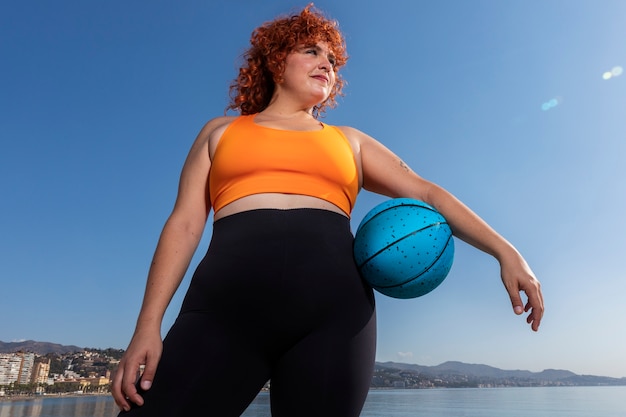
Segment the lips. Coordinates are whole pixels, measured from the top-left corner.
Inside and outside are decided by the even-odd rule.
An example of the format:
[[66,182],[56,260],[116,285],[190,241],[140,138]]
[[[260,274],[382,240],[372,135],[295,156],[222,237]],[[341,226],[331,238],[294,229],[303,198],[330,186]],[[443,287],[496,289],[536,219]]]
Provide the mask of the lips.
[[328,77],[327,77],[323,75],[315,75],[311,77],[314,78],[318,80],[322,81],[326,83],[330,82],[329,81]]

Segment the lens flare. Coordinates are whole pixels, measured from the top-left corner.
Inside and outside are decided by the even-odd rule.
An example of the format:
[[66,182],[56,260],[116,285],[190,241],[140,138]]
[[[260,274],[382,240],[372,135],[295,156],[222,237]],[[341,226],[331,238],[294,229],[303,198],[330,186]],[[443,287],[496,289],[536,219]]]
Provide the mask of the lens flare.
[[604,72],[602,76],[603,80],[608,80],[615,77],[620,76],[623,72],[623,68],[620,66],[615,66],[609,71]]
[[560,97],[555,97],[545,102],[541,105],[541,109],[544,111],[548,111],[562,103],[562,98]]

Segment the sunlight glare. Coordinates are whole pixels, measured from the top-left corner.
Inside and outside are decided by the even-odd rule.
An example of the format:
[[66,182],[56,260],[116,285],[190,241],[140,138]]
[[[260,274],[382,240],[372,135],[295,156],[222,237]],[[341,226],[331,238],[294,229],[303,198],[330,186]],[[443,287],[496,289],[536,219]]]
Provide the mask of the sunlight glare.
[[620,76],[623,72],[623,68],[620,66],[615,66],[609,71],[604,72],[602,76],[604,80],[608,80],[614,77]]
[[543,111],[547,111],[557,106],[562,103],[562,98],[560,97],[555,97],[543,103],[541,107]]

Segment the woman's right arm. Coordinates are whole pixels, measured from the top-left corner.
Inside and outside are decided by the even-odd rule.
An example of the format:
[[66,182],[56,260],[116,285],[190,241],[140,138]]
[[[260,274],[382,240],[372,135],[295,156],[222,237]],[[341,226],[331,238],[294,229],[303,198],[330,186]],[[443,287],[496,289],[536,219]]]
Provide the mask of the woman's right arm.
[[121,409],[128,410],[131,402],[140,405],[144,403],[136,388],[137,376],[141,365],[145,365],[141,380],[141,387],[145,390],[150,388],[161,354],[162,347],[161,326],[164,313],[186,272],[200,240],[211,208],[208,193],[208,175],[211,164],[209,154],[209,142],[212,135],[231,118],[221,117],[210,121],[203,127],[191,148],[181,172],[177,198],[173,209],[164,226],[157,245],[150,268],[142,304],[132,339],[120,363],[112,385],[112,394],[117,404]]

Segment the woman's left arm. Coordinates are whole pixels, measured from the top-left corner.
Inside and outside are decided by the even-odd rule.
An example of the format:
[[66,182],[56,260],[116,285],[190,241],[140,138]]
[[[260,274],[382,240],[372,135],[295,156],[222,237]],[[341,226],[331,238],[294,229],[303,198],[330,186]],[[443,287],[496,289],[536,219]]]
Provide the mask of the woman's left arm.
[[[496,258],[501,266],[501,278],[510,298],[515,313],[519,315],[525,311],[529,313],[527,320],[533,330],[538,330],[544,311],[544,304],[540,283],[522,256],[515,247],[499,234],[482,219],[458,199],[445,189],[419,176],[406,165],[400,158],[379,142],[364,133],[350,127],[341,127],[353,146],[357,162],[360,166],[363,188],[369,191],[395,198],[414,198],[425,202],[436,208],[447,220],[455,236]],[[528,300],[525,306],[520,296],[522,290],[526,295]]]

